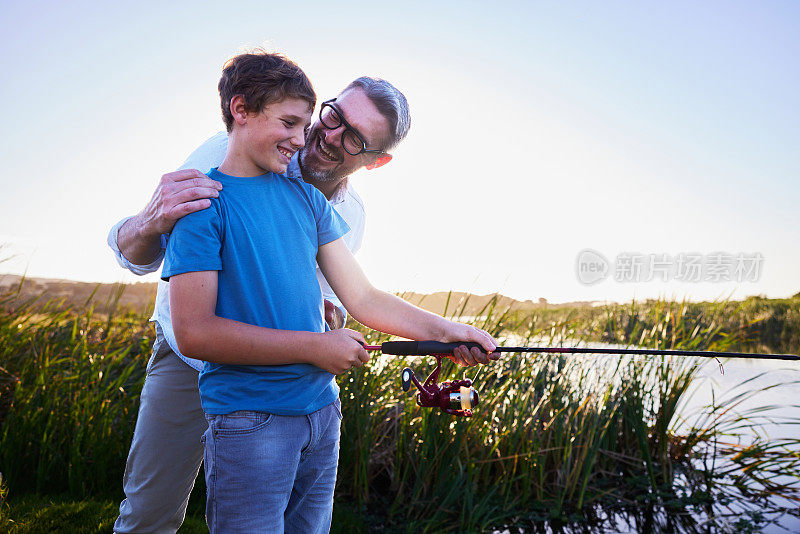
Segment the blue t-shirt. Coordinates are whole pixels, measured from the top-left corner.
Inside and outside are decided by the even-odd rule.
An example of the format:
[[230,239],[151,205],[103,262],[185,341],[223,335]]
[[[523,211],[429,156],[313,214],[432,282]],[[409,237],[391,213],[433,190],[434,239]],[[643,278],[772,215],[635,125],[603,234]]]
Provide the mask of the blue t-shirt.
[[[217,316],[267,328],[300,331],[325,332],[325,322],[320,310],[322,295],[316,276],[316,255],[319,247],[340,237],[350,229],[317,189],[301,180],[271,173],[256,177],[232,177],[212,169],[207,176],[224,184],[218,199],[211,198],[211,207],[188,215],[178,221],[169,239],[162,274],[163,280],[181,273],[213,270],[218,271]],[[224,414],[239,410],[251,410],[284,415],[302,415],[311,413],[335,401],[338,396],[338,388],[332,374],[310,364],[263,366],[225,365],[206,362],[198,378],[203,411],[212,414]]]

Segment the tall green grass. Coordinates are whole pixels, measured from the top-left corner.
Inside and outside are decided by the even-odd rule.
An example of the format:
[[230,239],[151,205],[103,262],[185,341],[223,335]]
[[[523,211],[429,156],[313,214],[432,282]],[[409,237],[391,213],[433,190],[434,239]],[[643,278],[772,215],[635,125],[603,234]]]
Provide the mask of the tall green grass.
[[[409,365],[422,375],[432,368],[432,359],[377,357],[368,365],[339,377],[344,414],[337,493],[338,529],[362,532],[378,524],[401,531],[483,531],[510,525],[536,530],[543,522],[602,520],[609,510],[650,511],[633,519],[645,524],[666,509],[684,525],[728,520],[726,516],[751,512],[753,525],[770,518],[753,513],[769,509],[773,514],[796,513],[800,489],[800,440],[748,439],[766,417],[776,417],[770,406],[744,412],[739,407],[753,392],[747,385],[696,414],[682,413],[687,396],[704,362],[694,359],[536,356],[507,356],[493,365],[464,369],[447,362],[443,379],[464,374],[475,380],[482,400],[472,419],[460,419],[416,406],[413,397],[400,390],[400,370]],[[94,315],[91,303],[80,309],[65,309],[56,303],[18,302],[11,294],[0,297],[0,467],[12,504],[14,495],[66,493],[75,497],[118,495],[152,338],[145,314],[119,311],[109,316]],[[710,304],[699,312],[686,303],[663,301],[587,310],[544,311],[524,316],[496,308],[494,300],[473,321],[500,339],[523,344],[576,344],[594,340],[651,347],[725,350],[742,345],[746,332],[730,329],[729,303]],[[377,344],[386,337],[365,331],[368,342]],[[467,306],[452,304],[449,314],[458,316]],[[779,381],[790,382],[798,376],[786,374]]]
[[146,357],[151,346],[150,331],[142,314],[126,313],[111,317],[95,317],[90,303],[80,312],[62,308],[59,302],[15,301],[13,293],[0,297],[0,443],[0,470],[12,492],[68,493],[80,496],[120,490],[120,477],[134,428],[138,399],[144,377]]

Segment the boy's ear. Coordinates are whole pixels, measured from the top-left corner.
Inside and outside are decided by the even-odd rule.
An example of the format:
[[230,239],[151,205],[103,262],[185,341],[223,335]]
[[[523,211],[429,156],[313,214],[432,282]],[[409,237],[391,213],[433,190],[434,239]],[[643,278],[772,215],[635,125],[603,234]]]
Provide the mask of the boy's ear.
[[366,169],[371,170],[382,166],[388,163],[392,160],[392,154],[384,154],[379,156],[374,163],[366,165]]
[[232,97],[230,104],[230,112],[235,122],[241,126],[246,124],[247,113],[245,104],[244,95],[236,95]]

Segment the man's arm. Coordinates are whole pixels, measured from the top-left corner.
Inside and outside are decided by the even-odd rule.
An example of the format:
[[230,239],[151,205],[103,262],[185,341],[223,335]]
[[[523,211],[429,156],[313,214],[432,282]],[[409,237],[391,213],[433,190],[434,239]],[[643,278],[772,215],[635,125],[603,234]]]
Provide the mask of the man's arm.
[[217,196],[222,187],[218,182],[209,179],[204,173],[217,166],[222,162],[227,151],[228,137],[224,131],[211,136],[193,151],[177,171],[163,175],[150,201],[140,213],[124,221],[122,225],[113,228],[108,238],[109,245],[115,253],[120,264],[136,274],[144,274],[155,271],[159,268],[162,258],[162,236],[171,232],[176,221],[182,216],[209,207],[208,198]]
[[360,333],[347,329],[343,329],[322,333],[280,330],[260,327],[216,316],[215,311],[217,297],[218,271],[200,271],[170,276],[170,303],[173,327],[180,351],[184,355],[216,363],[243,365],[276,365],[307,362],[335,374],[340,374],[355,366],[359,367],[370,358],[363,347],[364,339]]
[[177,220],[190,213],[210,207],[210,198],[218,196],[221,185],[196,169],[185,169],[163,175],[152,197],[143,210],[129,219],[119,228],[116,238],[119,249],[123,256],[136,265],[149,265],[159,258],[162,248],[161,235],[170,233]]
[[[498,344],[488,333],[475,327],[451,321],[412,305],[395,296],[376,289],[370,283],[341,238],[319,247],[317,261],[326,278],[353,318],[363,324],[373,329],[411,339],[422,340],[433,340],[445,342],[477,342],[490,354]],[[490,359],[499,359],[498,353],[488,355],[476,348],[469,350],[462,345],[454,352],[455,360],[463,365],[474,365],[478,363],[488,363]]]
[[125,257],[120,250],[117,242],[118,234],[120,229],[131,217],[125,217],[114,225],[110,230],[107,239],[107,244],[112,250],[119,265],[123,268],[128,270],[137,275],[145,275],[157,271],[160,267],[164,257],[164,252],[163,248],[152,262],[144,265],[134,264]]

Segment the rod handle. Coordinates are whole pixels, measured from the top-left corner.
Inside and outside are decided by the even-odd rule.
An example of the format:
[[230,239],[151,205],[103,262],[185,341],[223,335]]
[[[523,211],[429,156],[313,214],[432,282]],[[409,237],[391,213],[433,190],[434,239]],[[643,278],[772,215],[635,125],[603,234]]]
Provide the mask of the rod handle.
[[481,351],[486,352],[479,343],[472,342],[450,343],[444,343],[436,341],[391,341],[382,343],[381,348],[382,354],[399,355],[420,355],[443,354],[453,354],[454,349],[463,345],[470,349],[477,346]]

